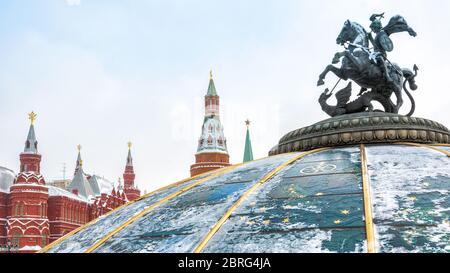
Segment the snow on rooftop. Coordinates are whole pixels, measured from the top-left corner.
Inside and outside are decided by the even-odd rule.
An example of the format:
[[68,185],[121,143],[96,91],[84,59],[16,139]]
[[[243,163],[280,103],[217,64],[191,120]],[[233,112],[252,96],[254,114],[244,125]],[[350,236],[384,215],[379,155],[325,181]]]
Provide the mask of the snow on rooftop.
[[41,247],[39,246],[25,246],[19,249],[21,251],[37,251],[41,250]]
[[14,181],[15,177],[15,173],[11,170],[0,166],[0,192],[10,193],[10,188]]
[[84,202],[88,202],[89,200],[81,196],[77,195],[73,193],[58,187],[52,186],[47,186],[49,190],[49,196],[63,196],[80,201]]
[[100,195],[103,193],[107,194],[111,194],[112,191],[114,187],[114,183],[110,181],[103,177],[96,175],[92,175],[89,181],[91,185],[94,190],[95,195]]

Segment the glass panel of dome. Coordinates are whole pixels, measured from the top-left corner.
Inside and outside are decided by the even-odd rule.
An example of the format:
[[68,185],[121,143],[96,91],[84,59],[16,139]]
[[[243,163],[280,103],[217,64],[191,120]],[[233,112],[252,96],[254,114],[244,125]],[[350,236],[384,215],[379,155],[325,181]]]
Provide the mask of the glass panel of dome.
[[278,187],[274,188],[269,194],[270,197],[275,199],[284,198],[293,198],[314,195],[344,194],[355,193],[361,193],[362,190],[361,185],[361,173],[345,173],[343,174],[335,174],[315,176],[303,176],[292,178],[284,178]]
[[100,238],[107,235],[111,231],[119,226],[137,213],[141,211],[146,207],[158,201],[182,188],[187,186],[204,177],[203,175],[197,178],[157,193],[146,198],[138,202],[133,203],[127,206],[126,209],[120,209],[105,217],[101,218],[93,225],[87,227],[55,246],[49,249],[48,253],[69,252],[83,252],[91,246]]
[[369,174],[371,186],[374,221],[381,252],[402,251],[430,251],[434,252],[449,251],[448,247],[438,243],[439,238],[448,237],[450,229],[449,221],[450,213],[447,208],[450,204],[449,190],[450,182],[450,175],[449,160],[446,155],[426,147],[396,146],[373,146],[367,147],[367,157],[369,164]]
[[[208,231],[237,200],[243,193],[266,174],[281,164],[299,154],[288,154],[251,162],[219,177],[212,179],[182,194],[177,198],[169,201],[156,208],[143,217],[132,223],[116,234],[97,249],[96,252],[130,252],[141,250],[148,252],[191,252]],[[244,183],[226,184],[226,182],[234,179],[235,181],[252,179],[252,182]],[[185,204],[189,204],[186,208]]]
[[355,161],[359,161],[360,159],[359,148],[351,147],[349,148],[336,148],[328,150],[324,154],[323,152],[319,153],[312,154],[302,159],[301,163],[320,161],[318,162],[325,161],[331,161],[345,159],[351,159]]
[[246,183],[242,183],[226,184],[213,187],[204,188],[200,191],[190,191],[184,194],[175,200],[173,206],[178,207],[185,207],[200,206],[204,204],[214,204],[223,202],[227,197],[236,192],[240,192],[244,189],[248,188],[250,183],[252,183],[252,181]]
[[377,225],[378,235],[378,241],[380,252],[398,252],[403,253],[407,252],[424,253],[450,252],[450,247],[448,243],[450,240],[450,225],[445,223],[432,226],[395,226]]
[[[252,205],[246,206],[241,209],[231,217],[229,221],[235,221],[240,222],[239,229],[243,230],[256,232],[275,231],[282,231],[311,228],[335,228],[358,227],[364,227],[362,201],[362,194],[351,194],[349,195],[332,195],[317,197],[310,197],[286,200],[271,200],[259,201]],[[229,232],[234,232],[234,230],[229,230]]]
[[225,241],[218,241],[216,237],[205,247],[204,252],[211,253],[217,252],[222,253],[234,252],[235,253],[314,253],[323,252],[366,252],[364,231],[359,229],[337,230],[331,230],[311,229],[311,230],[274,233],[253,233],[241,232],[231,234],[232,238]]
[[308,156],[293,164],[293,167],[289,168],[285,173],[284,177],[291,177],[311,175],[316,175],[328,173],[330,174],[348,172],[354,172],[352,173],[360,172],[360,159],[359,150],[351,149],[335,149],[317,153]]
[[[308,156],[298,161],[279,173],[242,204],[214,236],[205,248],[204,252],[276,252],[280,251],[285,252],[359,252],[365,250],[365,229],[360,169],[359,152],[358,155],[340,157],[341,165],[350,167],[355,173],[333,180],[336,175],[332,173],[322,173],[312,176],[300,176],[295,178],[296,182],[292,183],[293,179],[285,176],[291,175],[307,162],[311,162]],[[323,161],[314,160],[314,163],[320,165],[337,155],[347,154],[328,150],[312,155],[318,159],[319,154]],[[289,238],[289,243],[277,248],[279,237]],[[315,240],[315,246],[307,245],[307,240]],[[338,185],[343,185],[346,190],[336,191]],[[249,237],[254,243],[245,242]],[[318,235],[313,237],[312,232]]]

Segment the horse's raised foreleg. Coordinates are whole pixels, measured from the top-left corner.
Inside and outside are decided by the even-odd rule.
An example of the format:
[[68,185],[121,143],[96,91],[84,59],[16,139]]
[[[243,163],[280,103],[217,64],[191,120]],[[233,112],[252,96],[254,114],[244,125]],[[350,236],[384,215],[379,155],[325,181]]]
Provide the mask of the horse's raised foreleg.
[[337,52],[334,56],[332,60],[332,64],[336,64],[339,63],[340,59],[344,56],[345,56],[345,51],[341,52]]
[[347,78],[341,69],[336,67],[332,65],[328,65],[323,72],[319,75],[319,79],[317,85],[320,86],[324,84],[324,80],[328,72],[332,72],[338,77],[341,79],[347,80]]

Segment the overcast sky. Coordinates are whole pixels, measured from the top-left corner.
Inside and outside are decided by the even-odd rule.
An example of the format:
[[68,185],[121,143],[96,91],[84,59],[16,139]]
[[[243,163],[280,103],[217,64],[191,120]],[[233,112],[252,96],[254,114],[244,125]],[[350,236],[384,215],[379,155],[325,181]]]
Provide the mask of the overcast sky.
[[[325,87],[316,87],[318,75],[331,60],[335,52],[343,49],[334,42],[346,19],[358,22],[368,30],[371,13],[386,12],[385,25],[392,15],[402,14],[419,35],[414,39],[405,33],[392,36],[396,48],[388,57],[402,67],[411,68],[416,63],[420,69],[417,79],[419,89],[413,94],[417,101],[416,116],[432,119],[450,127],[449,49],[450,35],[450,0],[419,1],[371,1],[229,0],[218,1],[182,0],[22,0],[14,1],[0,0],[0,165],[17,171],[29,124],[27,113],[33,110],[37,113],[36,131],[42,156],[42,172],[47,180],[61,178],[63,162],[67,167],[67,176],[72,176],[76,158],[76,145],[81,143],[85,170],[116,181],[123,173],[127,151],[127,141],[132,141],[137,186],[150,190],[189,176],[189,167],[193,162],[203,118],[203,97],[207,90],[209,70],[213,70],[217,91],[221,98],[221,115],[232,163],[242,162],[245,134],[244,119],[251,119],[251,136],[255,158],[265,157],[282,135],[294,129],[314,123],[327,117],[320,109],[316,99]],[[329,75],[325,86],[333,87],[336,77]],[[407,113],[410,105],[407,101],[401,112]]]

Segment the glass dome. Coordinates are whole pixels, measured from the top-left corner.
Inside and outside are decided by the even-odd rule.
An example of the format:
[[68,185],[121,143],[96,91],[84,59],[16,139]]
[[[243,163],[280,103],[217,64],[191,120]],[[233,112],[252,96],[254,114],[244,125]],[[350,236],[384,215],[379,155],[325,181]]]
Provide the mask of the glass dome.
[[127,204],[65,236],[45,248],[43,252],[251,252],[450,252],[450,160],[450,147],[413,144],[381,144],[319,149],[307,152],[288,153],[269,157],[217,170],[175,183]]

